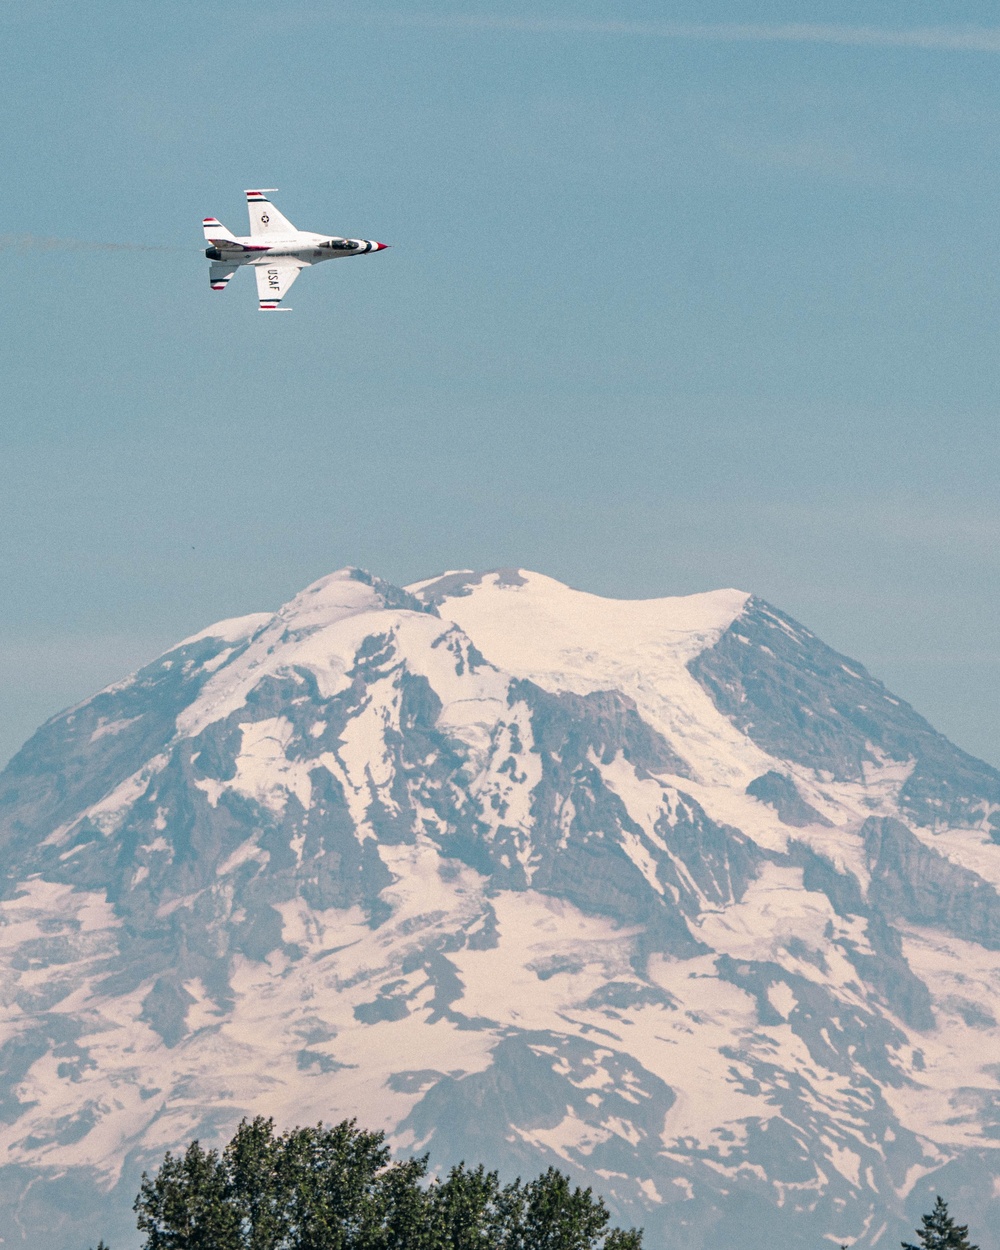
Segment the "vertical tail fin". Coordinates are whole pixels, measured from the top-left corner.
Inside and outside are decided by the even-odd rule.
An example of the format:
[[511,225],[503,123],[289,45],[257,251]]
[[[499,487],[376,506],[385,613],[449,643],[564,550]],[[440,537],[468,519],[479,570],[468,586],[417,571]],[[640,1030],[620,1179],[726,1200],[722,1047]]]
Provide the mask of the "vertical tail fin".
[[270,235],[278,237],[296,233],[296,229],[284,215],[279,212],[268,198],[268,193],[276,188],[256,190],[246,190],[246,194],[250,223],[251,236]]

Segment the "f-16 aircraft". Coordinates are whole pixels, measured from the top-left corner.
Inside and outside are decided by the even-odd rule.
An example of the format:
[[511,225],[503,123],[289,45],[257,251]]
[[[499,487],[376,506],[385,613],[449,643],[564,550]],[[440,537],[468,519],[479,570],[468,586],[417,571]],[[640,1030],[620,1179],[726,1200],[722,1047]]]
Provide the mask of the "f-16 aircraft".
[[210,283],[212,290],[223,291],[241,266],[252,266],[255,273],[260,311],[291,311],[281,302],[302,270],[321,261],[385,250],[389,245],[370,240],[354,239],[299,231],[275,207],[267,197],[275,188],[246,191],[250,223],[250,236],[236,237],[214,217],[203,219],[204,234],[209,246],[204,254],[211,260]]

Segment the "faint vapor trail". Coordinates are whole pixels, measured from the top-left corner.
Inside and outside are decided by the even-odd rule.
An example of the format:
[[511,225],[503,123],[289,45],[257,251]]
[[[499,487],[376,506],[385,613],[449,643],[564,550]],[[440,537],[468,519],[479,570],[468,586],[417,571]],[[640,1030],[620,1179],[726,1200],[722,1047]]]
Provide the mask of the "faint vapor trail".
[[451,15],[441,17],[399,14],[382,16],[379,20],[401,25],[464,29],[475,29],[545,34],[580,34],[636,36],[675,40],[763,43],[799,43],[990,54],[1000,53],[1000,28],[980,27],[929,27],[894,30],[870,26],[849,26],[813,23],[761,24],[757,23],[695,24],[609,19],[605,20]]
[[8,234],[0,234],[0,250],[35,251],[52,251],[65,250],[105,252],[112,251],[145,252],[167,252],[181,250],[175,247],[113,242],[105,242],[37,236],[29,234]]

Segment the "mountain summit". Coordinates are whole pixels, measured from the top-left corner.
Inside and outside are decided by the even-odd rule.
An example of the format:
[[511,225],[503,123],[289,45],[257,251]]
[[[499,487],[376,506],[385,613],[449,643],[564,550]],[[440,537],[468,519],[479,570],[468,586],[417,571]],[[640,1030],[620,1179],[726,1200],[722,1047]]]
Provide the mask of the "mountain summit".
[[483,1160],[509,1178],[554,1164],[604,1194],[620,1218],[646,1225],[649,1247],[892,1245],[938,1191],[955,1196],[973,1227],[997,1224],[993,1182],[1000,1168],[1000,774],[956,748],[865,671],[768,603],[736,590],[644,601],[604,600],[527,571],[455,572],[401,589],[354,568],[317,581],[279,610],[216,624],[41,728],[1,774],[0,1224],[7,1247],[57,1250],[105,1237],[119,1250],[136,1243],[129,1210],[141,1170],[192,1138],[224,1141],[244,1114],[271,1114],[282,1126],[351,1116],[438,1162]]

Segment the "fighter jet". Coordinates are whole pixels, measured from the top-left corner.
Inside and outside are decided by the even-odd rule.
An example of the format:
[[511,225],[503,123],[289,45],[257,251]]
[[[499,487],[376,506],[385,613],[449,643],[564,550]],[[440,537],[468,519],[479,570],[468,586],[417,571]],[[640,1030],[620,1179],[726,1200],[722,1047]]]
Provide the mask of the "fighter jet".
[[241,266],[252,266],[255,273],[260,311],[291,311],[281,302],[302,270],[321,261],[385,250],[388,245],[371,240],[355,239],[299,231],[275,207],[267,197],[275,188],[246,191],[250,223],[250,236],[236,237],[214,217],[203,219],[205,239],[210,245],[204,253],[211,260],[210,275],[211,290],[223,291]]

